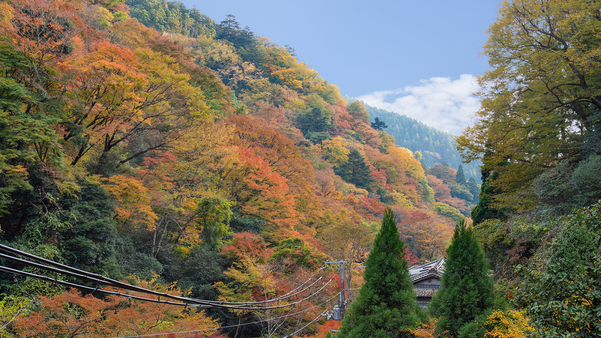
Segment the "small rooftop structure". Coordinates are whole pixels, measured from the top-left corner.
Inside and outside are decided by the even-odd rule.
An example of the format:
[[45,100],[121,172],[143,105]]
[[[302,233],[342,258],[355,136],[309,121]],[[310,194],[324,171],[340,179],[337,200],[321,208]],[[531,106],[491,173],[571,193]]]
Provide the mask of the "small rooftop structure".
[[444,256],[434,261],[422,265],[414,266],[408,269],[414,285],[414,289],[417,294],[417,302],[425,311],[433,296],[440,287],[440,280],[444,272],[445,264]]

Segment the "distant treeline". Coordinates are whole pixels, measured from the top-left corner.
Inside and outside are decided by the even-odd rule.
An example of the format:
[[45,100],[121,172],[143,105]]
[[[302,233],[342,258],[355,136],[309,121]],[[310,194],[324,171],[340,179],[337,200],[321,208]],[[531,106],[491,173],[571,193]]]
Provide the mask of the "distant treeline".
[[[370,120],[374,121],[376,117],[387,124],[385,131],[394,137],[397,145],[415,151],[421,152],[423,157],[422,162],[428,169],[440,163],[446,163],[448,167],[457,169],[462,162],[460,153],[458,151],[452,134],[437,129],[429,126],[410,117],[381,109],[364,104],[370,115]],[[481,185],[480,161],[475,161],[462,165],[466,178],[473,177]]]

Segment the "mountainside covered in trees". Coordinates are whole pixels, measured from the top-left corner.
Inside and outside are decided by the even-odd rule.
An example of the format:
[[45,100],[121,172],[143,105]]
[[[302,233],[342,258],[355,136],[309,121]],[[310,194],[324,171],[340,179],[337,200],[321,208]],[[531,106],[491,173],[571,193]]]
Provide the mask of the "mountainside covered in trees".
[[[195,9],[191,10],[176,2],[152,1],[112,2],[49,0],[20,0],[0,3],[0,218],[2,243],[67,265],[163,291],[186,292],[190,297],[235,302],[256,302],[288,294],[314,274],[333,274],[320,270],[326,260],[349,260],[347,275],[356,284],[362,282],[356,266],[363,263],[387,205],[393,210],[402,237],[407,243],[412,263],[440,257],[453,230],[452,223],[469,211],[454,191],[466,191],[468,182],[450,168],[427,174],[414,151],[395,145],[394,137],[370,126],[369,113],[360,102],[346,102],[337,89],[284,48],[241,27],[231,15],[218,24]],[[294,317],[286,308],[263,311],[216,310],[155,313],[159,326],[143,326],[146,303],[112,300],[97,304],[93,298],[33,279],[2,272],[0,290],[11,297],[11,304],[36,304],[36,310],[7,327],[18,335],[38,332],[71,332],[73,326],[45,326],[51,318],[64,318],[63,323],[79,318],[75,333],[86,336],[143,334],[233,324],[232,333],[247,337],[296,331],[324,310],[325,300],[337,296],[338,286],[322,284],[319,294],[294,308]],[[110,308],[123,314],[120,322],[107,315],[83,318],[81,314],[105,313]],[[65,301],[82,310],[78,313],[60,310]],[[18,268],[24,267],[7,261],[2,264]],[[55,278],[72,281],[73,277],[59,275]]]
[[[255,35],[229,15],[219,23],[177,2],[154,1],[18,0],[0,2],[0,243],[66,265],[175,296],[184,295],[212,302],[207,309],[166,301],[160,292],[140,297],[140,289],[128,289],[126,298],[119,297],[104,279],[82,279],[80,274],[53,271],[3,255],[0,268],[0,335],[7,336],[123,336],[187,332],[202,336],[252,337],[300,334],[324,336],[333,324],[313,325],[337,298],[343,282],[336,275],[338,266],[322,269],[326,261],[345,260],[346,297],[353,301],[362,282],[361,270],[386,210],[386,240],[400,249],[377,248],[373,259],[385,254],[399,259],[398,264],[375,265],[367,275],[376,276],[384,269],[394,276],[409,264],[441,257],[454,230],[459,241],[448,251],[454,277],[444,277],[444,284],[457,284],[441,294],[440,307],[460,297],[465,304],[483,303],[460,320],[455,314],[463,309],[435,309],[430,315],[441,316],[437,333],[435,318],[419,327],[424,336],[483,337],[484,331],[523,337],[528,330],[541,337],[599,336],[601,303],[601,178],[601,93],[599,53],[601,42],[601,4],[582,0],[516,0],[503,2],[485,48],[492,69],[480,77],[482,106],[475,123],[456,140],[466,160],[482,160],[481,191],[462,166],[422,165],[423,154],[398,145],[360,102],[344,100],[337,88],[296,58],[292,50]],[[472,252],[482,285],[491,283],[478,246],[482,245],[495,278],[494,302],[478,302],[469,280],[461,279],[465,253]],[[395,318],[382,325],[389,334],[400,333],[398,310],[384,305],[375,318]],[[425,145],[431,140],[432,152],[441,155],[430,132],[417,132]],[[63,287],[64,283],[86,284],[86,293]],[[453,225],[470,213],[475,226]],[[377,298],[368,284],[362,300]],[[398,244],[394,222],[407,247]],[[32,276],[45,273],[51,284]],[[400,130],[410,123],[389,123]]]
[[478,204],[472,212],[476,233],[484,248],[497,282],[497,291],[527,316],[535,337],[597,337],[601,335],[599,316],[601,309],[601,251],[601,178],[601,94],[599,49],[601,45],[601,3],[577,0],[559,1],[514,0],[502,3],[497,20],[490,28],[484,54],[488,57],[491,69],[480,77],[482,108],[477,112],[475,125],[467,128],[457,140],[464,157],[469,160],[482,160],[482,187]]
[[453,135],[448,133],[426,125],[405,115],[399,114],[374,107],[364,104],[365,107],[369,113],[371,121],[375,121],[376,116],[388,126],[384,130],[394,137],[398,146],[405,147],[415,152],[419,151],[422,157],[421,161],[428,169],[438,164],[446,164],[446,166],[457,169],[461,165],[467,178],[473,177],[479,185],[480,181],[480,161],[473,161],[463,165],[461,155],[458,151],[456,143]]

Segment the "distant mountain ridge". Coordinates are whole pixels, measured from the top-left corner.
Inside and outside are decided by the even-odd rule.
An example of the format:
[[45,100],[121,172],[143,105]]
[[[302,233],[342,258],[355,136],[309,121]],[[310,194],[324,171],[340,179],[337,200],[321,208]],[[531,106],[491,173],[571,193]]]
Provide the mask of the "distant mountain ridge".
[[461,157],[456,147],[453,135],[430,126],[407,116],[374,107],[363,103],[369,113],[372,123],[377,116],[380,120],[385,122],[388,126],[385,131],[394,137],[398,146],[407,148],[414,152],[419,151],[423,157],[423,163],[429,168],[441,163],[446,162],[448,166],[456,169],[462,164],[466,178],[473,177],[481,185],[481,179],[480,168],[481,162],[463,163]]

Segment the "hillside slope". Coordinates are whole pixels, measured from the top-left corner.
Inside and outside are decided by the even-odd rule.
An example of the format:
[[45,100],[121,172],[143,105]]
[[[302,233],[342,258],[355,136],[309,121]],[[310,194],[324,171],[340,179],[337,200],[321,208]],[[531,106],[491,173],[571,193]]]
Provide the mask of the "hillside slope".
[[441,163],[445,162],[449,167],[457,169],[461,164],[467,178],[473,177],[479,183],[481,184],[480,161],[473,161],[469,163],[462,163],[462,159],[460,154],[457,149],[453,135],[429,126],[407,116],[388,111],[364,104],[370,115],[370,119],[373,123],[376,117],[385,122],[388,126],[385,131],[395,137],[397,146],[405,147],[413,151],[418,151],[422,154],[423,158],[422,162],[429,168]]
[[[387,205],[394,211],[399,229],[411,252],[422,262],[442,256],[458,213],[445,182],[426,173],[413,151],[396,145],[393,136],[370,127],[369,113],[360,102],[346,102],[336,87],[291,54],[289,50],[241,28],[232,16],[217,24],[196,10],[188,10],[179,3],[160,1],[111,2],[18,0],[1,4],[0,31],[0,235],[3,243],[82,269],[167,290],[177,288],[196,298],[237,302],[254,302],[286,294],[315,274],[333,275],[320,269],[327,260],[348,260],[347,275],[360,283],[359,265],[363,263]],[[336,295],[338,288],[320,283],[320,295],[302,304],[306,311],[278,322],[277,333],[288,334],[323,311],[323,301]],[[40,287],[40,281],[15,278],[12,274],[0,273],[2,294],[68,297],[60,287]],[[266,319],[262,311],[222,310],[202,313],[189,320],[175,314],[167,319],[176,328],[186,320],[206,322],[206,315],[226,326]],[[260,336],[275,326],[258,323],[240,328],[241,337]],[[130,328],[123,331],[103,331],[104,337],[134,334]],[[55,315],[50,312],[32,314],[26,323]],[[137,334],[162,332],[165,327],[149,327]],[[286,310],[276,310],[266,316],[278,317]],[[36,330],[40,325],[28,324],[27,330]],[[97,330],[118,330],[107,326]],[[124,306],[133,311],[134,303]]]

